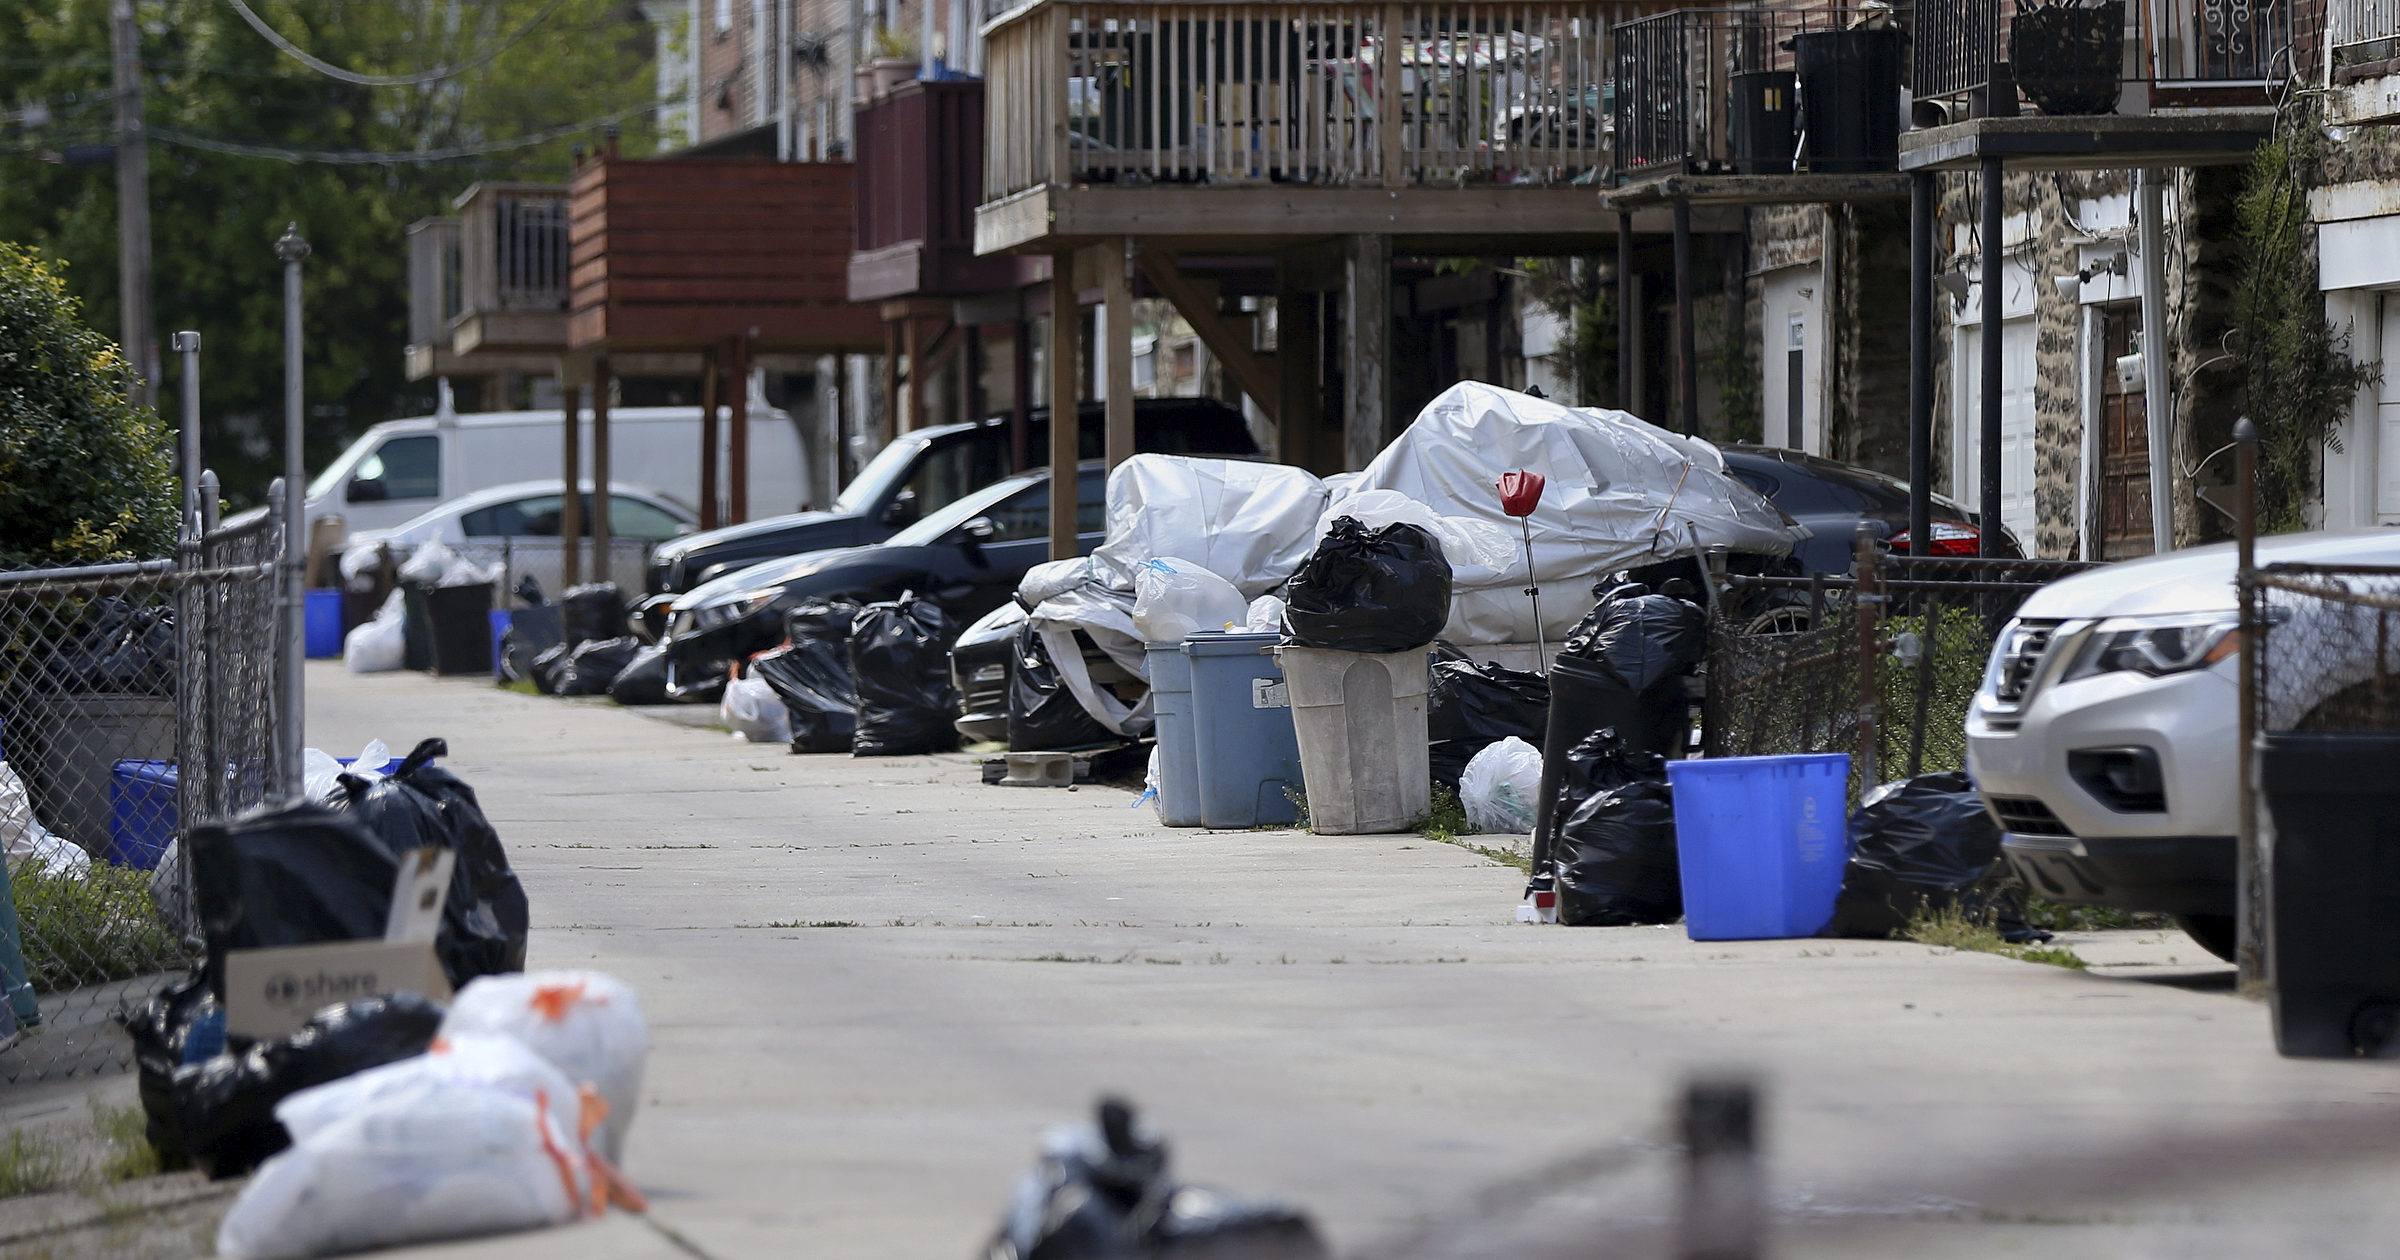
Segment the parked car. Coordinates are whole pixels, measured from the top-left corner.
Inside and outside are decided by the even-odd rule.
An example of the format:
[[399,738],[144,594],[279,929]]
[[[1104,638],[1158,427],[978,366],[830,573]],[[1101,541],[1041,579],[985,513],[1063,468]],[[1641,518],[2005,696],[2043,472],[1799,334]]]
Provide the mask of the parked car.
[[[644,579],[651,594],[681,592],[763,560],[882,541],[916,520],[1006,476],[1012,459],[1006,417],[918,430],[894,439],[858,473],[829,510],[765,518],[694,535],[657,551]],[[1135,448],[1152,453],[1246,458],[1260,453],[1239,411],[1211,398],[1137,399]],[[1088,402],[1080,407],[1080,459],[1101,458],[1104,439],[1103,406]],[[1034,466],[1047,465],[1048,410],[1032,411],[1027,442]]]
[[[369,428],[309,484],[304,505],[308,520],[340,515],[350,534],[393,528],[462,495],[561,468],[563,421],[560,411],[511,411],[418,417],[384,422]],[[689,508],[700,503],[701,417],[697,407],[614,408],[610,417],[612,472],[617,485],[631,483]],[[801,505],[810,481],[799,431],[787,414],[758,406],[749,417],[749,502],[771,512]],[[586,424],[584,468],[589,468],[590,435]]]
[[[2235,838],[2239,669],[2233,544],[2220,544],[2118,563],[2051,584],[2034,594],[2002,630],[1967,721],[1968,769],[2004,833],[2003,852],[2032,892],[2049,900],[2169,914],[2205,949],[2230,960],[2235,946]],[[2279,535],[2258,541],[2258,561],[2400,565],[2400,530]],[[2327,696],[2344,684],[2339,669],[2313,681]]]
[[[507,565],[504,586],[530,575],[554,596],[559,592],[562,573],[560,544],[564,503],[563,481],[552,479],[497,486],[458,497],[391,529],[354,533],[345,551],[352,569],[371,562],[366,558],[388,546],[396,561],[404,562],[421,545],[439,541],[479,565]],[[696,528],[696,516],[689,508],[665,496],[618,483],[609,494],[613,571],[608,576],[629,582],[640,570],[644,550]],[[592,488],[587,482],[581,490],[582,536],[590,539],[594,520]]]
[[[1856,527],[1861,520],[1871,521],[1896,551],[1909,546],[1909,486],[1904,482],[1871,470],[1788,449],[1736,444],[1721,447],[1728,473],[1768,498],[1784,513],[1809,528],[1814,537],[1798,544],[1794,554],[1810,571],[1843,575],[1853,568]],[[1934,537],[1930,550],[1934,555],[1975,556],[1982,538],[1974,512],[1937,493],[1931,497]],[[2014,558],[2024,554],[2016,536],[2002,527],[2000,554]]]
[[[724,684],[734,663],[782,641],[785,612],[806,599],[840,596],[867,602],[893,599],[909,591],[935,602],[962,628],[1011,600],[1026,570],[1048,558],[1050,479],[1047,469],[1014,476],[959,499],[876,545],[820,551],[757,564],[716,579],[676,598],[665,639],[669,694],[678,699],[707,700]],[[1079,467],[1077,519],[1079,553],[1089,553],[1104,539],[1106,470],[1097,460]]]
[[1013,599],[970,625],[953,645],[950,658],[953,685],[959,696],[961,713],[953,725],[968,742],[1006,742],[1011,664],[1017,632],[1031,614],[1021,603]]

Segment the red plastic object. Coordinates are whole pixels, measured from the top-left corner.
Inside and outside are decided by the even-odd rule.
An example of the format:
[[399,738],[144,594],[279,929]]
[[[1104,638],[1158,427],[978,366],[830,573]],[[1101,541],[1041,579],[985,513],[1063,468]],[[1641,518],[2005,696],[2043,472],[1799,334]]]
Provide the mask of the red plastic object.
[[1541,474],[1520,470],[1502,474],[1497,484],[1504,512],[1509,516],[1520,518],[1528,516],[1537,508],[1546,480]]
[[[1937,521],[1933,523],[1933,536],[1930,554],[1938,556],[1976,556],[1980,548],[1980,533],[1975,527],[1958,523]],[[1897,552],[1908,552],[1912,535],[1909,531],[1902,531],[1889,538],[1890,547]]]

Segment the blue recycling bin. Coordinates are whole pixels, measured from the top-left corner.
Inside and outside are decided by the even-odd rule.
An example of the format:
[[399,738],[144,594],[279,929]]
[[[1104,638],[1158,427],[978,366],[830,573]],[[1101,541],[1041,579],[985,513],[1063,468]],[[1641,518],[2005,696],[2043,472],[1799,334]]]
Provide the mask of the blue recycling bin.
[[102,857],[115,864],[147,870],[155,869],[176,833],[179,816],[177,803],[178,773],[174,761],[122,760],[113,764],[109,791],[111,814],[109,840]]
[[344,635],[342,620],[342,592],[337,588],[308,589],[304,596],[304,654],[311,659],[339,658],[342,654]]
[[1831,921],[1848,857],[1846,801],[1850,759],[1845,753],[1674,760],[1665,764],[1673,801],[1688,936],[1695,940],[1779,939],[1813,937]]
[[1151,644],[1146,649],[1146,663],[1155,715],[1154,730],[1159,767],[1158,804],[1164,824],[1171,827],[1201,826],[1200,793],[1192,702],[1192,662],[1180,644]]
[[1190,662],[1192,728],[1201,825],[1212,828],[1239,828],[1294,823],[1299,817],[1293,794],[1304,790],[1297,737],[1286,682],[1272,651],[1280,636],[1273,633],[1208,633],[1189,636],[1180,647]]
[[504,654],[504,640],[512,625],[515,613],[505,609],[494,609],[489,614],[490,652],[493,676],[496,681],[505,681]]

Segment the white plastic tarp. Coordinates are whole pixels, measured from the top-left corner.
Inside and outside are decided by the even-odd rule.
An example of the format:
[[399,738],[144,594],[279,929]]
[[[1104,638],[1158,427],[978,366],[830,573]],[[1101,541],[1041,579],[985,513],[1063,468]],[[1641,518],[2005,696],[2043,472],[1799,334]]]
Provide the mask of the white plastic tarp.
[[1301,468],[1274,464],[1144,454],[1132,456],[1110,473],[1107,488],[1107,539],[1093,556],[1129,588],[1131,576],[1146,560],[1178,556],[1231,581],[1245,598],[1254,598],[1285,582],[1314,549],[1313,528],[1328,499],[1323,482]]
[[[1787,555],[1796,540],[1795,530],[1767,500],[1725,473],[1721,454],[1706,441],[1671,434],[1622,411],[1577,408],[1480,383],[1466,381],[1447,390],[1424,409],[1413,424],[1333,496],[1310,536],[1310,544],[1335,517],[1353,513],[1370,526],[1432,513],[1451,520],[1430,526],[1454,565],[1453,606],[1443,637],[1458,645],[1530,642],[1535,638],[1521,524],[1503,512],[1495,485],[1501,473],[1521,468],[1544,475],[1548,484],[1528,523],[1545,636],[1556,642],[1590,607],[1592,581],[1610,572],[1692,554],[1694,545],[1769,555]],[[1514,554],[1495,565],[1502,538]]]
[[1113,731],[1134,738],[1147,734],[1154,722],[1152,700],[1147,693],[1130,706],[1092,679],[1075,632],[1081,629],[1112,661],[1138,677],[1146,678],[1145,645],[1133,622],[1135,596],[1130,586],[1117,587],[1106,569],[1082,559],[1049,562],[1031,569],[1019,587],[1019,601],[1032,604],[1028,623],[1041,638],[1063,684],[1089,714]]

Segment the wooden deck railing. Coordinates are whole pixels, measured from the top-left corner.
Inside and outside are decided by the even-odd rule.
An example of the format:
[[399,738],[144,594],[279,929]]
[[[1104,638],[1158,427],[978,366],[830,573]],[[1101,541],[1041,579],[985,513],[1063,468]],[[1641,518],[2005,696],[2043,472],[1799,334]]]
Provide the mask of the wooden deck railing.
[[463,314],[564,312],[568,305],[567,189],[561,185],[487,183],[475,185],[459,198],[460,303]]
[[1299,184],[1396,187],[1425,184],[1565,182],[1606,166],[1608,121],[1601,101],[1610,26],[1665,6],[1628,0],[1532,3],[1115,3],[1096,0],[1037,0],[994,18],[986,27],[988,93],[985,201],[996,201],[1047,183]]

